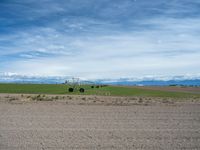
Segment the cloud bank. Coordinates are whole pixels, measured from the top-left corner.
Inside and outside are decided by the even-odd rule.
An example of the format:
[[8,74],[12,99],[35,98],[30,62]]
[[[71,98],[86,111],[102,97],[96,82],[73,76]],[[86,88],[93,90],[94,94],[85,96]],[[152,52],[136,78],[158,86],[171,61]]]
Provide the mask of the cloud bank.
[[75,76],[89,79],[112,78],[124,78],[152,76],[167,76],[188,75],[195,76],[200,74],[199,66],[200,50],[200,28],[200,15],[199,10],[200,6],[200,2],[196,0],[171,0],[167,1],[159,0],[154,1],[138,0],[104,0],[100,1],[92,0],[77,1],[65,0],[55,1],[57,0],[43,0],[39,2],[30,0],[12,1],[0,1],[0,72],[10,72],[22,75],[41,76]]

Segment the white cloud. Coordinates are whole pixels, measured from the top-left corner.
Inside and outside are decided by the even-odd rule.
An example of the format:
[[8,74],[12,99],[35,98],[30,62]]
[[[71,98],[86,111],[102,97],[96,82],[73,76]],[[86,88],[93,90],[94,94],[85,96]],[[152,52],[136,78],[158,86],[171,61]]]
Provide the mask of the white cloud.
[[[155,27],[152,29],[145,28],[138,26],[138,30],[125,31],[115,31],[112,33],[108,33],[104,32],[100,34],[94,34],[86,33],[78,35],[73,35],[57,30],[57,28],[51,27],[46,28],[42,27],[24,31],[22,32],[18,32],[14,35],[0,37],[0,40],[15,41],[13,45],[0,46],[3,51],[0,52],[0,56],[6,56],[7,60],[0,64],[1,68],[1,72],[15,72],[19,74],[48,75],[67,75],[78,76],[86,78],[114,78],[140,76],[155,75],[181,75],[190,73],[194,75],[200,73],[200,71],[197,69],[200,64],[199,57],[200,59],[200,38],[198,34],[200,23],[199,19],[179,19],[157,18],[139,22],[138,25],[144,25]],[[72,25],[73,29],[79,27],[79,25]],[[9,59],[10,56],[15,57],[15,59]],[[38,55],[39,51],[43,55]]]

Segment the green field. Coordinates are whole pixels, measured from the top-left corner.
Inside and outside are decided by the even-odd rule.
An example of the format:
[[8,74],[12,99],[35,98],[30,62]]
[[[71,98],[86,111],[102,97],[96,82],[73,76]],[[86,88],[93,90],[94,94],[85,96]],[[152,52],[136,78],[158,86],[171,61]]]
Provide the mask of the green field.
[[[165,91],[151,90],[141,89],[134,87],[129,87],[109,86],[97,88],[93,88],[93,90],[90,85],[84,85],[85,91],[86,92],[81,95],[98,95],[117,96],[141,96],[160,97],[173,97],[177,98],[188,97],[196,97],[200,98],[200,94],[195,94],[180,92],[169,92]],[[68,91],[69,86],[68,85],[58,84],[0,84],[0,93],[11,93],[30,94],[82,94],[78,92],[70,93]]]

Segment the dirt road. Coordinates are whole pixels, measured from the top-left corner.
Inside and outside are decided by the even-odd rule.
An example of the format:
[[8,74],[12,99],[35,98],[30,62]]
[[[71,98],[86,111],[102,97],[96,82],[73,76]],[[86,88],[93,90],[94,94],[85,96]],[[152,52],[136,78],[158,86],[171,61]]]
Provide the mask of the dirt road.
[[90,150],[101,149],[110,150],[114,149],[121,150],[128,149],[155,150],[159,149],[168,150],[176,149],[185,150],[196,150],[200,149],[200,103],[196,102],[189,102],[169,104],[137,105],[126,106],[114,105],[107,106],[101,105],[73,105],[62,102],[53,102],[49,101],[43,102],[39,102],[13,103],[5,101],[0,101],[0,150],[62,150],[67,149]]

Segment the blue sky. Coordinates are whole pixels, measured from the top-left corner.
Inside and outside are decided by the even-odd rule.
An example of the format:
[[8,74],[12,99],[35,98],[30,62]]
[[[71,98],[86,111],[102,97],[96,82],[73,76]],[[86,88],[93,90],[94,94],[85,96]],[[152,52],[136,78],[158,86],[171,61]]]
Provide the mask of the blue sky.
[[46,76],[74,76],[88,79],[133,77],[150,76],[176,76],[180,75],[195,76],[200,76],[200,43],[200,0],[92,0],[43,0],[39,1],[31,0],[0,0],[0,73],[13,73],[21,75]]

